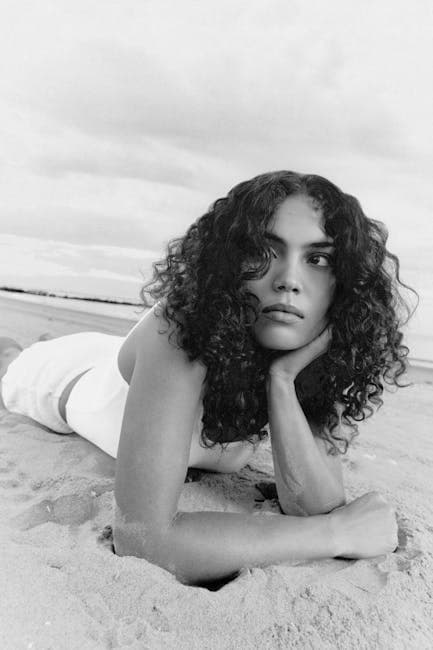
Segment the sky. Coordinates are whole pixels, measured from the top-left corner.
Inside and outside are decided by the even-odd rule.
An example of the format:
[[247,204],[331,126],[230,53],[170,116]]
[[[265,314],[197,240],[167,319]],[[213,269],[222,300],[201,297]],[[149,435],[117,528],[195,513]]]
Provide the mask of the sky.
[[[32,248],[31,237],[46,241],[44,258],[39,243],[34,244],[32,262],[36,273],[39,265],[58,264],[60,252],[75,257],[88,246],[142,250],[145,258],[158,254],[169,239],[179,235],[219,197],[237,183],[267,170],[285,169],[322,174],[360,199],[367,215],[385,221],[390,231],[390,246],[412,273],[425,274],[433,242],[431,177],[433,169],[432,114],[433,6],[430,0],[405,1],[295,0],[181,0],[73,0],[3,0],[0,17],[0,232],[15,237],[4,243],[0,273],[19,276]],[[84,266],[91,269],[89,258],[97,249],[87,248]],[[106,273],[125,273],[105,266]],[[49,249],[58,259],[49,259]]]

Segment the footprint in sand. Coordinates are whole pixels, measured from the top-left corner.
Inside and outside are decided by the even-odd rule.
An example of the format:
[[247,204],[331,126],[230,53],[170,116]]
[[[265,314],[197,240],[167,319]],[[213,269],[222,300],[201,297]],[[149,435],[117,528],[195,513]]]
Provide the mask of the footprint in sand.
[[54,500],[50,500],[46,499],[32,506],[23,513],[14,518],[14,523],[22,530],[27,530],[48,522],[53,522],[62,525],[80,525],[93,518],[97,512],[97,505],[94,497],[87,495],[72,494],[59,497]]
[[422,550],[413,544],[414,534],[411,529],[411,525],[408,519],[402,517],[398,519],[398,549],[393,555],[396,564],[395,568],[400,571],[406,571],[410,569],[414,560],[422,555]]

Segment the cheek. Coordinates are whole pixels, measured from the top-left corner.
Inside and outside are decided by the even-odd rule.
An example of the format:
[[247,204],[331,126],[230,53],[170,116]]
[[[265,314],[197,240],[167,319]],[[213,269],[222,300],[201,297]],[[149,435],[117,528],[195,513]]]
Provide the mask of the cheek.
[[336,283],[334,277],[324,282],[320,289],[320,297],[318,302],[321,306],[322,310],[327,311],[331,305],[334,299]]
[[313,321],[315,321],[320,328],[326,319],[334,299],[335,291],[335,279],[330,282],[323,282],[320,287],[317,287],[317,291],[312,305],[313,309],[311,313],[313,317]]

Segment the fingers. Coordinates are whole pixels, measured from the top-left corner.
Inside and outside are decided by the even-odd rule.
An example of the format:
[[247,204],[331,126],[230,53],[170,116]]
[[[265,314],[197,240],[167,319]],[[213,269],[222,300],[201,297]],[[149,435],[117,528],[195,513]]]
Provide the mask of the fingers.
[[323,331],[316,337],[301,347],[291,351],[284,353],[273,362],[271,375],[280,369],[283,374],[287,372],[289,376],[297,376],[299,372],[317,358],[326,352],[332,337],[332,327],[328,324]]

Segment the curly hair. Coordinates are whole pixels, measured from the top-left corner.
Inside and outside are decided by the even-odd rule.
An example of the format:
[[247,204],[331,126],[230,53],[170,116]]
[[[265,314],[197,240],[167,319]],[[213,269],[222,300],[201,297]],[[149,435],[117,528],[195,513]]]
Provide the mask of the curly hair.
[[[323,215],[323,230],[332,238],[335,249],[333,264],[336,286],[333,302],[329,310],[329,322],[332,326],[332,339],[327,352],[304,369],[298,376],[295,383],[298,398],[307,418],[317,426],[317,434],[329,442],[331,453],[344,453],[357,430],[356,422],[362,421],[381,405],[384,383],[400,386],[399,379],[406,369],[408,349],[402,342],[401,326],[407,321],[411,311],[399,292],[399,287],[409,288],[400,281],[398,258],[386,250],[387,232],[383,223],[365,216],[357,199],[347,194],[323,177],[286,171],[279,171],[260,175],[237,185],[223,198],[217,199],[208,212],[191,225],[184,236],[168,243],[166,257],[153,265],[153,277],[142,288],[141,295],[145,308],[160,300],[162,314],[168,325],[173,325],[177,344],[185,351],[191,361],[200,359],[207,369],[203,400],[202,443],[206,445],[223,444],[238,439],[253,441],[266,435],[264,428],[268,421],[265,383],[270,362],[274,353],[261,347],[253,337],[253,325],[258,317],[257,308],[245,285],[247,280],[263,277],[270,267],[271,257],[270,245],[264,234],[278,206],[290,195],[308,196]],[[348,433],[342,434],[340,423],[346,424]]]

